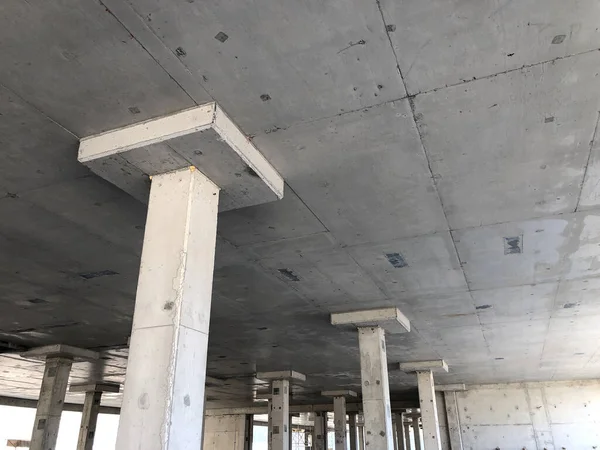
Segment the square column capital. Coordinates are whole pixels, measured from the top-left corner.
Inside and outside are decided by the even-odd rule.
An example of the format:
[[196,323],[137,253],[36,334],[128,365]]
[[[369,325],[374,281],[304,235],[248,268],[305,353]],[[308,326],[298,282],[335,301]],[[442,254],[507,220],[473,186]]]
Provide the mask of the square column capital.
[[288,380],[298,382],[302,382],[306,381],[306,377],[304,374],[291,370],[286,371],[259,372],[256,373],[256,378],[260,380],[266,381],[283,380]]
[[332,390],[330,391],[323,391],[322,390],[321,395],[325,397],[331,397],[335,398],[336,397],[353,398],[357,397],[357,393],[355,391],[349,390]]
[[410,332],[410,322],[406,316],[396,307],[384,308],[365,310],[358,310],[340,313],[335,313],[331,314],[331,324],[336,326],[364,328],[375,327],[380,327],[390,334],[396,334]]
[[69,358],[76,362],[91,361],[96,360],[100,357],[99,353],[89,350],[62,344],[53,345],[38,347],[31,349],[25,352],[21,353],[21,357],[30,359],[45,360],[52,357],[60,357]]
[[225,211],[268,202],[283,198],[284,181],[275,169],[235,124],[215,102],[205,104],[168,115],[81,139],[79,149],[78,160],[100,176],[144,203],[148,203],[149,187],[149,177],[190,167],[196,167],[221,190],[219,201],[219,211]]
[[448,366],[444,360],[432,360],[430,361],[423,361],[413,362],[399,363],[399,370],[408,373],[426,371],[433,371],[448,372]]

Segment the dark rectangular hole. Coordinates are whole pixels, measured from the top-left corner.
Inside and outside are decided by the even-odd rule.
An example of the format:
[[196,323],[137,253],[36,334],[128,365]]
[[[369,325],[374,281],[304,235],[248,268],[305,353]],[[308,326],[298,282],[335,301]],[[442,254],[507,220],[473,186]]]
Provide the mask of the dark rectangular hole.
[[385,255],[388,260],[393,267],[396,268],[401,268],[409,266],[403,256],[399,253],[395,252],[397,253],[386,253]]
[[278,270],[283,276],[292,281],[300,281],[300,279],[292,270],[285,268],[281,268],[283,269],[278,269]]

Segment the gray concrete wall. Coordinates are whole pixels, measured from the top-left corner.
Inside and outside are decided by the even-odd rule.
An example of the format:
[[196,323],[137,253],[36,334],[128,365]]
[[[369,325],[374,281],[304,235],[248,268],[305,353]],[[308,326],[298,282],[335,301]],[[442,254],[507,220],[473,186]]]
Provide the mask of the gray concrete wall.
[[[600,448],[600,380],[583,381],[481,385],[470,386],[466,392],[457,392],[457,399],[464,450],[524,449],[531,450],[574,450]],[[443,449],[450,449],[447,444]]]
[[204,443],[203,450],[244,450],[245,415],[224,415],[220,416],[205,416]]

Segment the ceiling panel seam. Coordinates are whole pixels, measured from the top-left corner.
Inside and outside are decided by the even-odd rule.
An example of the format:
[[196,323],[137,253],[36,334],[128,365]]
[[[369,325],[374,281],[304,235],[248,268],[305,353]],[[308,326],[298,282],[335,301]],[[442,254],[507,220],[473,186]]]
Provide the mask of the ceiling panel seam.
[[587,175],[590,162],[597,136],[598,126],[600,122],[600,111],[598,111],[594,129],[592,135],[589,145],[589,151],[583,174],[582,179],[580,185],[580,191],[577,199],[576,206],[573,212],[578,212],[579,207]]
[[0,82],[0,87],[8,91],[24,103],[33,110],[39,113],[45,118],[66,132],[74,137],[79,141],[80,137],[53,118],[40,109],[30,102],[18,94],[14,90],[7,86],[4,82]]
[[[144,21],[134,9],[123,0],[99,0],[100,3],[131,36],[140,46],[157,64],[179,87],[192,101],[198,105],[209,101],[209,99],[214,100],[198,80],[196,80],[187,67],[164,43],[144,22]],[[151,45],[154,51],[150,50]]]

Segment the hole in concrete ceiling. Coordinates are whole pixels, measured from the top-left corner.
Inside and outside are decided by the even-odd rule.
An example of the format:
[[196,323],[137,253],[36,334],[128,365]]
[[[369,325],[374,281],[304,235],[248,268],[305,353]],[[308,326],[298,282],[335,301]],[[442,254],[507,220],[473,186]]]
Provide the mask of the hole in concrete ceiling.
[[504,358],[502,357],[496,357],[495,360],[504,360]]
[[575,303],[567,303],[562,307],[565,309],[570,309],[575,307],[578,305]]
[[393,267],[396,268],[401,268],[409,266],[403,256],[399,253],[395,252],[396,253],[386,253],[385,255],[388,260]]
[[476,310],[483,310],[487,309],[492,308],[492,305],[479,305],[481,306],[476,306]]
[[286,268],[282,268],[277,270],[286,278],[291,281],[300,281],[300,278],[291,270]]
[[518,254],[522,253],[522,235],[520,236],[504,237],[504,255],[514,254]]
[[561,34],[563,35],[556,35],[552,40],[552,44],[560,44],[565,40],[566,36],[567,35]]
[[49,303],[46,300],[38,298],[28,299],[27,301],[32,304],[38,304]]
[[261,327],[257,328],[257,330],[262,331],[268,330],[268,327]]
[[219,31],[215,37],[215,39],[216,39],[222,43],[224,43],[229,37],[227,34],[221,31],[220,32]]
[[107,276],[117,275],[118,273],[112,270],[101,270],[103,271],[91,272],[87,272],[79,273],[79,277],[80,276],[85,279],[91,279],[100,277]]

